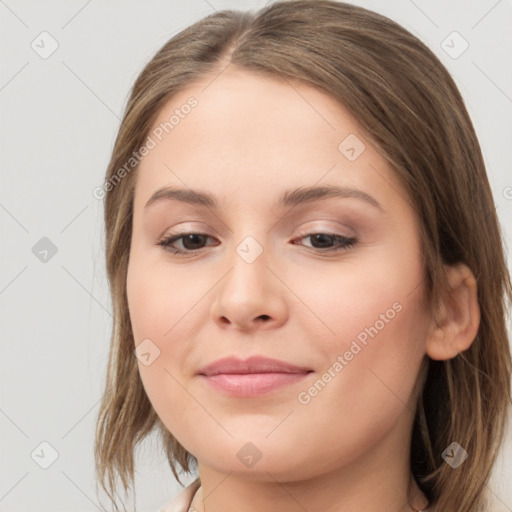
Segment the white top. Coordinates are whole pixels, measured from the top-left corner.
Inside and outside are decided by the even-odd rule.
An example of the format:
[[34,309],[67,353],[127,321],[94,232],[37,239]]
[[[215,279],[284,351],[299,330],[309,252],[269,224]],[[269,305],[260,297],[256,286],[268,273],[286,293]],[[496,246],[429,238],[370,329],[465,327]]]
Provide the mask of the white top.
[[195,494],[200,487],[200,482],[199,477],[183,489],[170,501],[165,505],[155,512],[188,512]]

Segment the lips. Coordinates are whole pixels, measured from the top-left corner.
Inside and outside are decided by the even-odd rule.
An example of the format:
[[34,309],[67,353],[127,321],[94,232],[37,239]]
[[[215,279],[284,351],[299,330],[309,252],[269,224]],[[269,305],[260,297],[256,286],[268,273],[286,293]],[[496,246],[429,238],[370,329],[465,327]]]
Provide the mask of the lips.
[[267,394],[293,385],[304,379],[312,370],[306,367],[294,365],[283,361],[257,356],[253,356],[246,360],[242,360],[232,357],[221,359],[199,370],[198,377],[206,382],[209,387],[225,396],[234,397],[254,397]]
[[313,370],[309,368],[295,365],[275,359],[268,358],[260,356],[253,356],[246,360],[241,360],[234,357],[229,357],[218,360],[199,370],[197,374],[208,376],[212,376],[220,374],[251,374],[274,373],[307,373]]

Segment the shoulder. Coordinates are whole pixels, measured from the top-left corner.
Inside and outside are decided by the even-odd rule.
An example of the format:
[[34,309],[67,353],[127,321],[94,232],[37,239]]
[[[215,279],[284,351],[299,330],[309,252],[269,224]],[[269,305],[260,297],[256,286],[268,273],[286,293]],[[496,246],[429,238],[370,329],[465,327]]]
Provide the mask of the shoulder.
[[189,508],[193,498],[197,490],[201,486],[199,478],[197,478],[178,493],[178,494],[163,506],[156,512],[187,512]]

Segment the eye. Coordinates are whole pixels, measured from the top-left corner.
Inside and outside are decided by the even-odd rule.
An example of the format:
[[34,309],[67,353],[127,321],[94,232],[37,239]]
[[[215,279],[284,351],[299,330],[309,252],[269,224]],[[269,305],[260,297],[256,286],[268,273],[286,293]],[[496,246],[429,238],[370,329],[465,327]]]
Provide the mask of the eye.
[[[312,248],[317,252],[334,252],[346,250],[356,245],[357,239],[353,237],[348,237],[339,234],[325,233],[312,233],[303,236],[295,240],[311,239],[310,240],[313,246]],[[337,246],[333,247],[331,245],[337,242]]]
[[[190,233],[182,233],[175,235],[170,235],[159,242],[157,244],[173,254],[195,254],[205,247],[206,240],[213,238],[206,234],[189,232]],[[296,246],[296,240],[310,239],[312,244],[311,248],[318,253],[335,252],[346,250],[356,245],[357,239],[353,237],[347,237],[339,234],[325,233],[312,233],[299,237],[291,242]],[[176,242],[180,242],[181,248],[174,245]],[[332,244],[338,245],[333,247]]]
[[[181,233],[177,235],[172,235],[161,240],[158,245],[163,247],[167,250],[174,254],[194,253],[201,249],[206,239],[211,238],[208,235],[200,233]],[[184,249],[173,247],[173,244],[178,241],[182,242]]]

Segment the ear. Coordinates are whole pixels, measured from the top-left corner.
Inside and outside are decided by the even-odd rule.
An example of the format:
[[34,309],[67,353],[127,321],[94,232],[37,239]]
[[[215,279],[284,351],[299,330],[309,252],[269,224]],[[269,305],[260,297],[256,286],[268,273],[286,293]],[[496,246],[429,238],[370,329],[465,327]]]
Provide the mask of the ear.
[[453,358],[470,347],[476,336],[480,322],[480,308],[478,302],[476,279],[467,265],[461,263],[455,265],[445,266],[448,288],[447,293],[438,308],[439,313],[437,319],[433,319],[427,335],[426,346],[426,352],[429,357],[436,360],[445,360]]

